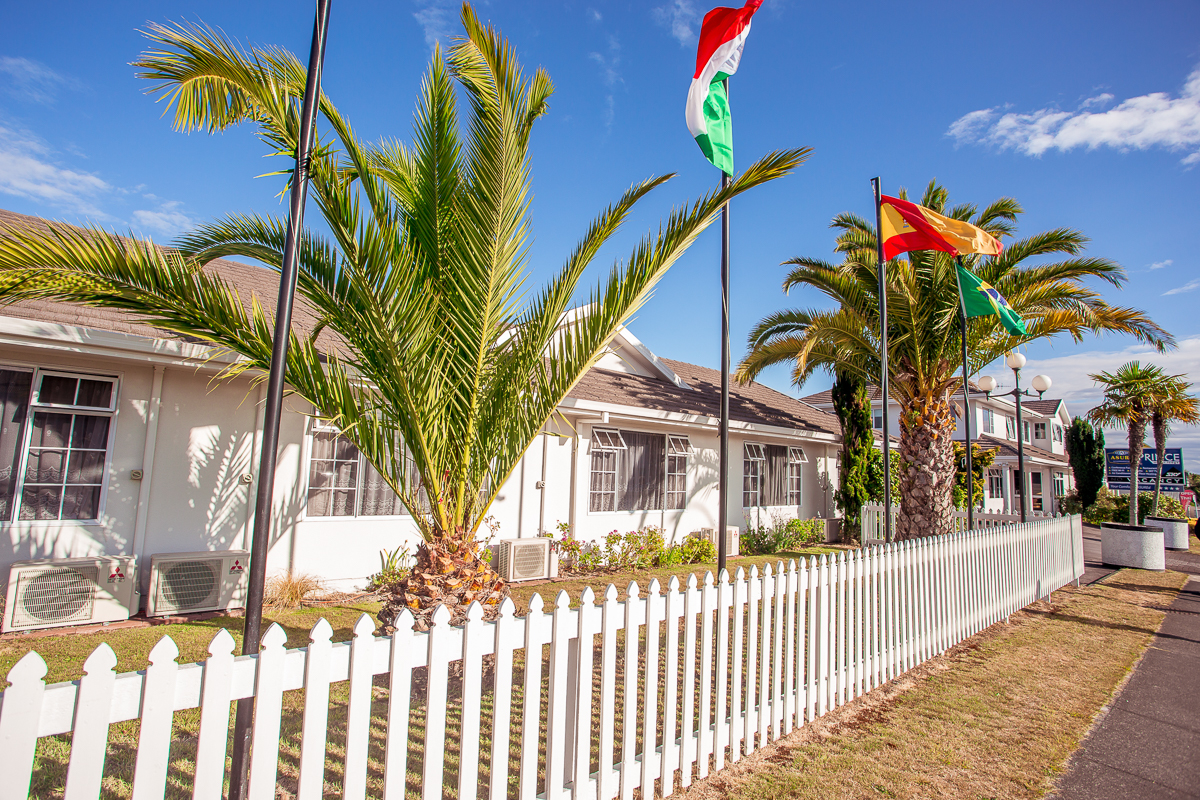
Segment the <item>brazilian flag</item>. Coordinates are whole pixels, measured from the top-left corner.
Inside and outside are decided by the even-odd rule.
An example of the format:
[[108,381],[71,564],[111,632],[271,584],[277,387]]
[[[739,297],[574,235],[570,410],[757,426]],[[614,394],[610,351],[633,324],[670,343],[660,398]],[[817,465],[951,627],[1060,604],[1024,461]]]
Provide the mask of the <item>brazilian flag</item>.
[[1014,336],[1030,335],[1021,317],[1014,312],[1006,300],[996,289],[958,264],[957,268],[958,280],[963,311],[967,318],[994,315],[998,316],[1006,330]]

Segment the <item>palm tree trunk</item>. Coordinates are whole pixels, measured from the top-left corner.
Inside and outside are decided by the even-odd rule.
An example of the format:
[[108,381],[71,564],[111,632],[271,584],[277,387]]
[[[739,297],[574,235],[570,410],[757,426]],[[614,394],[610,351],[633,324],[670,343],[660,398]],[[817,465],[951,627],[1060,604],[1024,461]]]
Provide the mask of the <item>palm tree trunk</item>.
[[1165,455],[1165,446],[1168,434],[1167,421],[1160,412],[1154,412],[1152,419],[1152,428],[1155,442],[1156,458],[1156,479],[1152,515],[1157,516],[1159,512],[1159,501],[1161,493],[1161,483],[1163,471],[1163,462]]
[[451,624],[460,624],[465,620],[468,607],[476,601],[483,607],[484,619],[492,619],[498,615],[499,605],[509,593],[507,584],[479,554],[480,545],[473,532],[459,530],[456,535],[434,534],[418,544],[413,569],[401,580],[380,590],[385,597],[384,604],[378,615],[385,632],[394,632],[399,614],[406,608],[415,615],[415,630],[428,630],[433,613],[439,605],[445,605],[452,615]]
[[955,475],[953,448],[954,417],[947,393],[939,395],[927,395],[909,404],[901,414],[900,424],[901,432],[900,452],[901,456],[900,483],[901,509],[897,523],[897,539],[902,540],[919,537],[949,534],[953,531],[953,486]]
[[1139,524],[1138,507],[1139,493],[1138,470],[1144,449],[1144,444],[1146,423],[1144,419],[1138,418],[1130,421],[1128,428],[1129,444],[1130,482],[1129,524],[1134,525]]

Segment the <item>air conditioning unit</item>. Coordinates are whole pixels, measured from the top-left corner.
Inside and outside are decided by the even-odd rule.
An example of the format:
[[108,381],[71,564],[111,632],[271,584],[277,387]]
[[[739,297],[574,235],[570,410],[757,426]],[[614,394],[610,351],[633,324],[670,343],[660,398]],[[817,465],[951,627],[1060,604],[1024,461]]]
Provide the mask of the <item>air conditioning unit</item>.
[[[726,526],[726,556],[739,556],[740,529],[736,526]],[[699,533],[700,537],[710,542],[719,547],[714,528],[703,528]]]
[[16,562],[11,565],[4,614],[0,630],[7,632],[116,621],[128,619],[131,607],[136,608],[137,583],[134,557],[99,556],[95,557]]
[[493,566],[498,574],[506,581],[513,582],[542,579],[556,577],[557,565],[552,553],[551,539],[543,537],[502,540],[494,544]]
[[245,607],[248,577],[249,554],[246,550],[158,554],[151,557],[150,587],[147,602],[147,616],[158,616],[220,610]]

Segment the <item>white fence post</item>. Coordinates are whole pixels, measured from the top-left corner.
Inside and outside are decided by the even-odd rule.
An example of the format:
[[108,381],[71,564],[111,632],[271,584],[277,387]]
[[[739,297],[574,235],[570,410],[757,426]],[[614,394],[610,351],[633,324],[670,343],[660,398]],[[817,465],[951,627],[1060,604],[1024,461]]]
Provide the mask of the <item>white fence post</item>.
[[[174,709],[175,690],[178,665],[175,660],[178,656],[178,647],[169,636],[163,636],[151,650],[142,695],[141,719],[132,793],[132,800],[162,800],[165,794]],[[260,695],[255,703],[259,708],[264,701]],[[279,747],[276,740],[276,755]]]
[[[283,665],[286,655],[284,647],[287,641],[287,633],[276,623],[272,623],[263,637],[256,663],[255,696],[251,757],[249,776],[249,800],[274,800],[276,789],[283,692]],[[167,734],[169,743],[170,712],[165,717],[168,725]],[[345,778],[351,778],[348,770]],[[165,638],[160,644],[171,640]],[[143,727],[147,723],[143,717]],[[147,680],[147,693],[150,688]]]
[[7,677],[10,684],[0,700],[0,749],[8,766],[4,780],[0,780],[0,800],[25,800],[29,793],[45,689],[44,678],[48,670],[45,661],[35,652],[30,651],[23,656],[10,670]]
[[[201,720],[199,729],[193,786],[193,800],[221,800],[223,789],[231,696],[231,686],[234,661],[233,650],[236,643],[228,631],[222,628],[208,646],[209,658],[205,663],[201,707]],[[324,724],[322,720],[321,759],[323,769],[324,751]],[[301,795],[300,800],[309,800]],[[306,698],[306,712],[309,705]],[[327,698],[323,708],[327,707]],[[305,735],[306,744],[309,737]]]

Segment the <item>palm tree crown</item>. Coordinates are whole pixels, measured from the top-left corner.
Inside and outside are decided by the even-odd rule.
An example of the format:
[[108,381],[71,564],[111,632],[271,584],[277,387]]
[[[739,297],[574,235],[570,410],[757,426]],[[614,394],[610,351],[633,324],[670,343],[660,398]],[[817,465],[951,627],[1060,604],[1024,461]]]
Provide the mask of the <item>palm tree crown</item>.
[[[319,320],[315,330],[292,336],[286,375],[287,384],[356,444],[417,520],[425,540],[417,560],[436,572],[437,556],[478,572],[475,532],[508,475],[565,396],[596,360],[619,327],[647,300],[654,286],[731,197],[788,172],[806,157],[806,149],[769,154],[723,189],[679,209],[584,295],[588,310],[563,321],[598,250],[619,228],[636,202],[671,175],[638,182],[594,220],[556,278],[528,295],[530,132],[545,111],[553,86],[544,70],[526,77],[509,43],[463,4],[464,36],[444,56],[437,50],[421,88],[411,145],[392,139],[365,144],[326,95],[320,98],[321,128],[310,166],[311,191],[330,233],[303,232],[298,292]],[[210,342],[242,357],[231,372],[266,371],[270,364],[272,322],[260,307],[202,265],[221,256],[246,256],[280,268],[287,221],[268,216],[234,215],[193,230],[167,251],[145,241],[52,225],[48,231],[18,231],[0,240],[0,296],[6,301],[40,297],[126,309],[162,327]],[[294,158],[306,70],[293,55],[277,48],[243,50],[221,34],[199,25],[153,26],[147,31],[153,47],[135,63],[173,109],[177,129],[216,132],[249,122],[274,152]],[[470,112],[462,125],[458,106],[463,99]]]
[[[889,329],[889,377],[892,396],[901,405],[902,501],[900,536],[935,534],[948,531],[953,463],[949,440],[954,424],[949,395],[960,382],[959,294],[953,257],[939,251],[915,251],[885,263]],[[1140,311],[1109,304],[1083,282],[1092,276],[1119,287],[1125,279],[1122,267],[1107,259],[1082,256],[1087,237],[1075,230],[1057,229],[1014,240],[1020,205],[1012,198],[1001,198],[980,209],[972,204],[951,205],[947,190],[931,180],[919,202],[940,214],[969,222],[1008,242],[1000,257],[964,255],[964,266],[1000,291],[1026,323],[1030,337],[1014,337],[1005,330],[997,317],[972,318],[966,327],[970,374],[1028,340],[1067,334],[1078,342],[1086,333],[1121,332],[1163,348],[1173,344],[1173,338]],[[767,316],[750,332],[749,351],[737,369],[738,380],[751,381],[766,367],[783,362],[793,363],[792,381],[801,386],[816,370],[853,372],[878,385],[880,377],[876,228],[858,215],[843,213],[833,219],[839,263],[804,256],[784,262],[793,266],[783,283],[785,293],[802,286],[813,287],[838,304],[832,309],[787,309]]]

